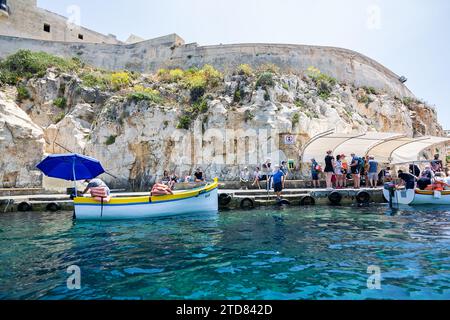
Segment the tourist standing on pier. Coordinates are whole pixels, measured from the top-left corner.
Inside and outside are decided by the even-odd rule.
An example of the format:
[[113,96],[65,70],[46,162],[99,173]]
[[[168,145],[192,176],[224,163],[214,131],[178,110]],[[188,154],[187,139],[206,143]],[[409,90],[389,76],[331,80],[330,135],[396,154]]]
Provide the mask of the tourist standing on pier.
[[276,165],[274,168],[273,176],[272,177],[274,186],[274,190],[277,196],[277,201],[281,200],[283,188],[284,178],[285,180],[285,175],[283,171],[281,169],[280,171],[280,166]]
[[344,186],[344,182],[345,178],[344,176],[344,172],[341,155],[337,155],[336,160],[335,172],[336,176],[336,188],[338,189],[342,189]]
[[356,154],[352,153],[351,156],[352,156],[352,160],[350,165],[353,181],[354,179],[354,188],[359,190],[361,181],[360,180],[360,170],[362,159],[356,156]]
[[311,160],[311,168],[312,184],[313,188],[318,188],[320,187],[319,178],[319,173],[321,172],[321,168],[320,166],[314,158],[312,159]]
[[332,179],[334,174],[335,174],[335,159],[332,155],[332,151],[330,149],[328,152],[327,150],[327,155],[325,158],[325,170],[324,170],[326,177],[326,185],[327,189],[333,189]]
[[343,182],[343,188],[346,188],[347,186],[347,181],[349,173],[349,167],[348,163],[346,159],[346,155],[342,153],[341,158],[343,174],[343,179],[342,184]]
[[368,177],[368,181],[370,185],[371,188],[373,188],[377,187],[378,181],[378,168],[379,164],[378,163],[373,156],[371,156],[369,157],[368,166],[368,174],[367,172]]
[[361,174],[363,177],[364,175],[365,185],[368,188],[370,186],[369,179],[369,174],[368,176],[369,170],[369,160],[370,160],[368,155],[364,158],[363,157],[364,163]]
[[386,167],[386,168],[381,170],[378,175],[378,179],[383,185],[387,182],[393,181],[392,180],[391,168],[390,167]]
[[267,181],[267,185],[266,189],[268,190],[271,188],[270,186],[272,174],[272,168],[271,159],[267,159],[265,163],[262,164],[262,174],[260,180],[261,181]]

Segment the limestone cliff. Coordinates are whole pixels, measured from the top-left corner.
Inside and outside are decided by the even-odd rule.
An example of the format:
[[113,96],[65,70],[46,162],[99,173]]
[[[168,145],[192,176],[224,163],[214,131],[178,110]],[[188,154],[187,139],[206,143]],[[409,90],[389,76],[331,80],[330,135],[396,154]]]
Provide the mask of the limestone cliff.
[[[64,72],[51,68],[41,77],[32,77],[16,86],[2,85],[0,96],[0,128],[1,132],[0,151],[0,187],[39,185],[42,178],[34,171],[34,165],[47,153],[65,153],[64,147],[74,152],[84,153],[99,159],[107,170],[118,178],[103,176],[112,186],[144,191],[165,169],[184,176],[200,165],[209,177],[216,176],[224,180],[235,180],[243,166],[253,167],[276,153],[286,158],[297,160],[299,151],[306,142],[317,134],[332,129],[345,133],[373,131],[406,133],[411,136],[424,135],[442,135],[442,129],[439,125],[433,108],[415,99],[395,96],[391,93],[368,87],[359,88],[349,84],[341,83],[313,68],[303,73],[284,73],[269,65],[256,71],[246,65],[224,76],[212,68],[196,70],[161,70],[158,75],[132,74],[123,75],[123,81],[117,81],[114,89],[101,83],[93,85],[86,75],[79,72]],[[294,145],[279,143],[286,134],[296,137]]]

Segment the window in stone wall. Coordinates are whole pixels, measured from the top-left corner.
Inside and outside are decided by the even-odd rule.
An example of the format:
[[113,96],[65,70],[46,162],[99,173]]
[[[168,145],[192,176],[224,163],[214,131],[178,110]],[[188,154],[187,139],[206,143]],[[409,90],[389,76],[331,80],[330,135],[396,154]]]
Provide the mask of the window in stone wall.
[[50,33],[51,28],[50,25],[50,24],[45,23],[44,26],[44,31]]
[[84,35],[82,34],[78,34],[78,39],[83,40],[84,39]]

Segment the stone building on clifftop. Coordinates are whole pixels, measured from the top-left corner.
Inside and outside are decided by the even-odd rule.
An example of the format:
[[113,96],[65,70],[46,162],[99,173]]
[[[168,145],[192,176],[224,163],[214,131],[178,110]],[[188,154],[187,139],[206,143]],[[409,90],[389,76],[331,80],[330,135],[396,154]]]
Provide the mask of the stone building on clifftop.
[[108,70],[127,70],[145,73],[153,73],[162,68],[183,68],[199,67],[209,64],[226,73],[241,64],[247,64],[256,67],[267,64],[276,64],[282,72],[303,73],[308,67],[313,66],[342,83],[352,84],[358,87],[366,86],[389,92],[400,97],[415,97],[404,84],[406,78],[396,74],[376,61],[359,53],[346,49],[330,47],[286,44],[263,44],[259,43],[203,46],[193,43],[186,44],[182,38],[175,34],[147,40],[131,34],[126,42],[121,42],[112,35],[106,35],[69,23],[70,19],[37,7],[37,0],[0,0],[0,60],[22,49],[41,51],[68,58],[76,57],[93,66]]
[[[70,23],[70,19],[38,7],[37,0],[0,0],[0,34],[2,35],[42,40],[72,42],[103,43],[114,44],[122,43],[113,35],[105,35],[83,27],[78,26],[73,23]],[[77,15],[77,8],[73,7],[75,18]]]

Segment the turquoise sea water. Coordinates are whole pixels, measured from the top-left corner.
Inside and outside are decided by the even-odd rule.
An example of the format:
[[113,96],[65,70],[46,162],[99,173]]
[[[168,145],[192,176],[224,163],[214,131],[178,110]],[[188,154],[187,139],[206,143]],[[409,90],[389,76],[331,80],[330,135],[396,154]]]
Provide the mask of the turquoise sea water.
[[[365,208],[316,207],[234,212],[154,220],[117,222],[72,222],[70,212],[60,214],[18,213],[0,215],[0,299],[373,299],[450,299],[450,208],[409,209],[393,214],[384,206]],[[81,290],[69,290],[66,285],[67,267],[77,265],[81,270]],[[371,264],[381,269],[381,290],[369,290],[367,269]]]

